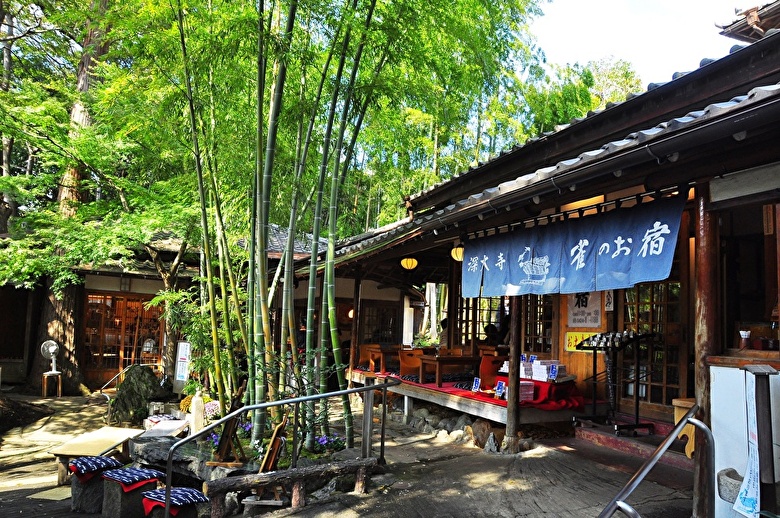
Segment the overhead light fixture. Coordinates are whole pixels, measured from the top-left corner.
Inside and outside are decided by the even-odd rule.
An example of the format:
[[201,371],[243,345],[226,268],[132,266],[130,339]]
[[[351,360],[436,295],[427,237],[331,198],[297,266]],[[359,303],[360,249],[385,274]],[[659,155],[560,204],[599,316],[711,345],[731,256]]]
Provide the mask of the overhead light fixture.
[[458,262],[462,262],[464,255],[464,245],[461,243],[451,249],[451,254],[452,259]]
[[412,257],[406,257],[401,260],[401,266],[405,269],[410,271],[415,269],[418,265],[418,261],[416,258]]

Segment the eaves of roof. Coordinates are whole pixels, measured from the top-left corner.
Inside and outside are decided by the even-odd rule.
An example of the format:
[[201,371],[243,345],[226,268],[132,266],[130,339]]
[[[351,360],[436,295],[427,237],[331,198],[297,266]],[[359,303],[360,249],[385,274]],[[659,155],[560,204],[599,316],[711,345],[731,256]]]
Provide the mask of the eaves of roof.
[[689,147],[727,137],[733,136],[780,120],[780,83],[754,88],[745,95],[738,96],[724,102],[713,103],[703,108],[645,129],[628,134],[622,139],[609,141],[600,147],[559,162],[552,166],[541,168],[471,195],[448,206],[394,227],[386,232],[336,250],[336,264],[350,262],[403,242],[411,238],[488,211],[496,211],[524,204],[533,204],[535,198],[560,191],[606,175],[615,174],[624,169],[648,161],[674,160],[675,154]]
[[768,34],[771,29],[776,28],[780,25],[780,2],[766,3],[747,9],[738,13],[740,18],[725,26],[720,27],[722,30],[720,34],[743,42],[750,43],[760,40]]
[[[75,270],[79,273],[101,275],[121,275],[149,279],[160,279],[160,275],[152,261],[148,261],[128,260],[130,261],[114,262],[97,267],[91,264],[83,264],[78,266]],[[199,274],[199,270],[197,266],[186,265],[182,263],[179,268],[178,276],[182,278],[196,278]]]

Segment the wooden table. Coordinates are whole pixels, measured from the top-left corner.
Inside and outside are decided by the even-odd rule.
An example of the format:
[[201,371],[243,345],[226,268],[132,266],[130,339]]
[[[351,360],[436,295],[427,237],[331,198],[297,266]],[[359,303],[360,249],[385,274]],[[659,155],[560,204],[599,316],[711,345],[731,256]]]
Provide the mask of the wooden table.
[[172,420],[162,420],[150,425],[139,437],[167,436],[177,436],[180,434],[190,426],[190,422],[185,419],[174,419]]
[[390,344],[386,345],[372,344],[365,347],[368,352],[370,357],[370,366],[375,358],[380,358],[380,368],[379,372],[387,372],[387,358],[397,356],[401,348],[401,344]]
[[68,483],[70,475],[68,467],[69,459],[84,456],[95,456],[104,454],[120,446],[123,454],[128,455],[128,441],[144,432],[140,429],[105,426],[99,429],[82,434],[48,451],[57,457],[58,475],[58,486]]
[[442,366],[453,365],[470,365],[474,368],[478,368],[481,358],[480,356],[468,356],[446,355],[440,356],[420,355],[419,383],[425,383],[426,365],[435,365],[435,378],[437,387],[442,387]]

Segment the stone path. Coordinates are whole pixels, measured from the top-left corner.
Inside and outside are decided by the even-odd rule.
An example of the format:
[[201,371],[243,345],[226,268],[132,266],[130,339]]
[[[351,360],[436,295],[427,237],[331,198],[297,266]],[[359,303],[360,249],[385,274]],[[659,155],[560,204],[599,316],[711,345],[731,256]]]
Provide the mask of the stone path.
[[[515,455],[490,454],[476,447],[462,431],[433,430],[427,421],[416,429],[402,422],[397,412],[388,422],[384,472],[372,475],[367,494],[359,495],[334,491],[336,482],[311,495],[305,509],[294,512],[288,509],[270,510],[264,516],[331,517],[408,517],[433,518],[479,516],[544,518],[551,517],[596,517],[644,461],[569,437],[538,441],[531,450]],[[55,407],[55,414],[26,429],[14,429],[3,437],[0,446],[0,515],[83,516],[69,511],[70,502],[28,499],[31,494],[56,487],[56,470],[52,456],[46,452],[55,444],[64,442],[84,431],[102,427],[105,405],[91,403],[84,398],[49,398],[42,402]],[[645,518],[689,518],[692,506],[692,474],[660,464],[627,501]],[[356,454],[345,450],[341,455]],[[35,403],[41,398],[29,398]]]

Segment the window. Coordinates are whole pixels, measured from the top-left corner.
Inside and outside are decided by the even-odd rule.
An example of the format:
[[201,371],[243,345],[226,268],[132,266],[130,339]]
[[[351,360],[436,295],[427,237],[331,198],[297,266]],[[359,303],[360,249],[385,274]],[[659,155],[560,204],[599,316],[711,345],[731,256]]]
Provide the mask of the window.
[[366,301],[361,312],[361,320],[362,328],[360,334],[360,343],[401,344],[399,332],[399,308],[397,304],[393,303],[384,303],[372,301]]
[[508,315],[508,297],[478,297],[476,298],[461,298],[459,311],[461,337],[460,344],[468,347],[472,342],[483,343],[488,339],[484,327],[492,323],[500,330],[502,322],[507,323],[503,316]]
[[542,353],[551,353],[552,347],[553,305],[553,300],[551,295],[527,295],[520,298],[524,307],[521,312],[523,316],[524,336],[522,347],[522,352],[535,354]]
[[624,324],[626,329],[641,334],[653,334],[653,336],[627,345],[623,352],[622,361],[623,373],[622,397],[633,399],[637,385],[640,402],[670,406],[673,398],[684,397],[683,390],[685,373],[680,369],[687,364],[683,361],[687,351],[682,342],[681,286],[680,282],[667,281],[665,282],[641,284],[625,291],[625,307]]

